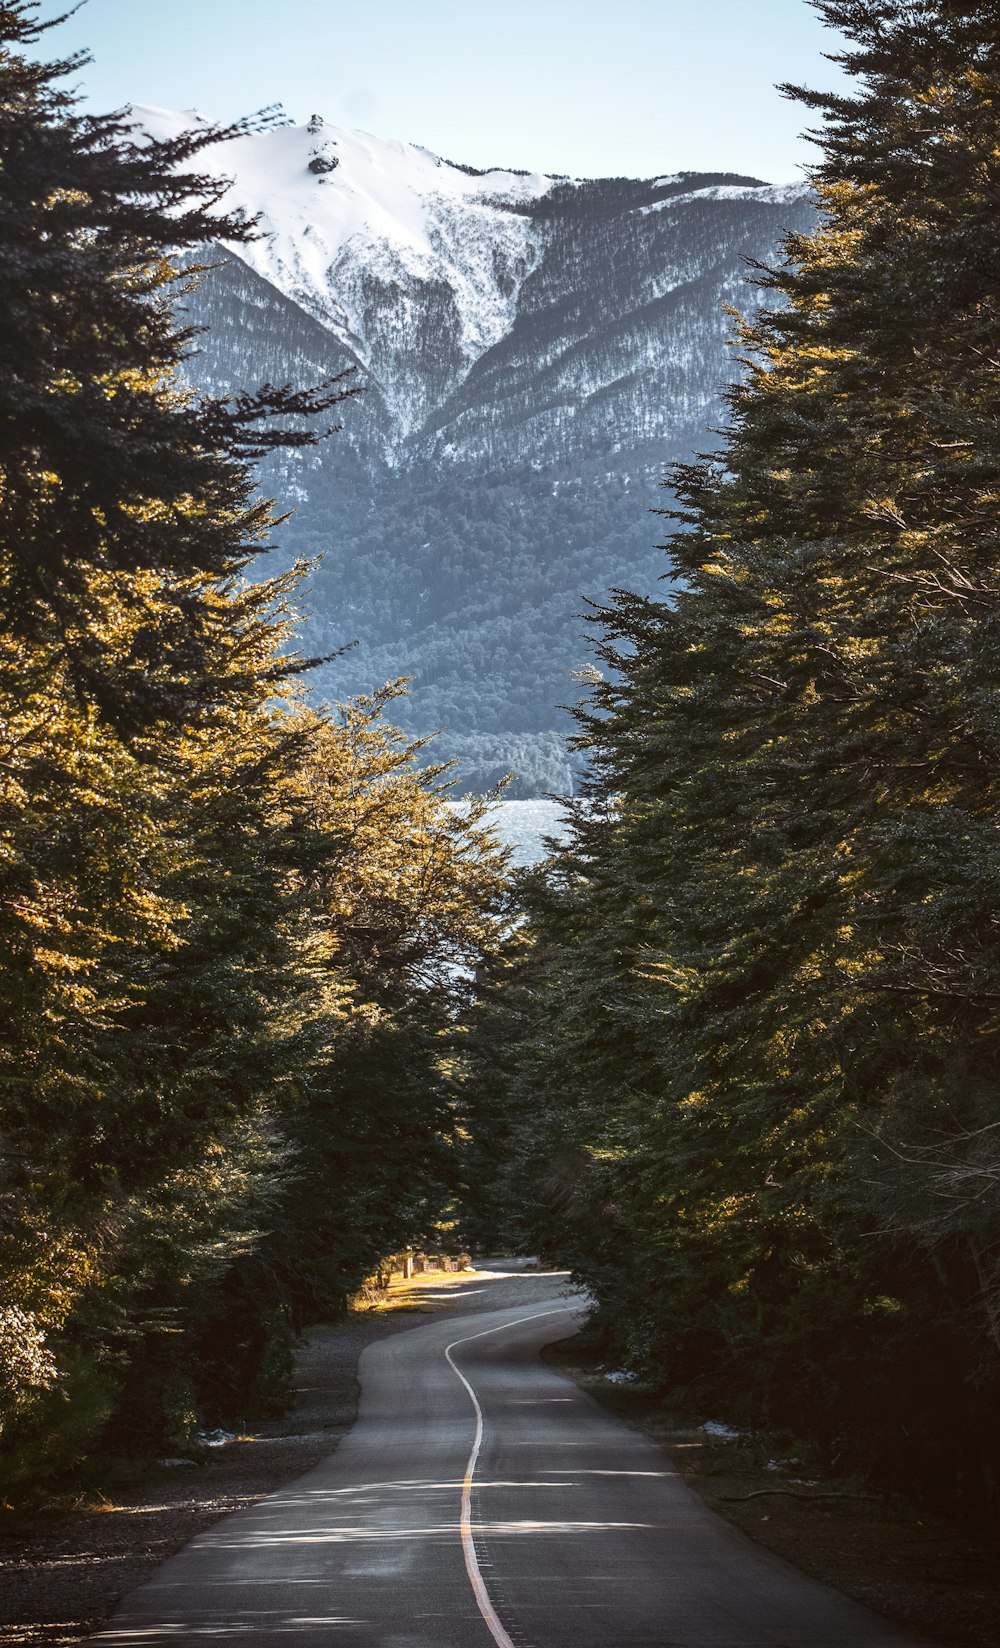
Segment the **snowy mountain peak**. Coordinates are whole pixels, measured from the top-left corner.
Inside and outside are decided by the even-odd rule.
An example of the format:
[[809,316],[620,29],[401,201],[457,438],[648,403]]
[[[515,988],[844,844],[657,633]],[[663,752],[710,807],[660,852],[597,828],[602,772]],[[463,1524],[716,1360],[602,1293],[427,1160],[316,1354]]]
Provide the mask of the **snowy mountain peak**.
[[[539,198],[552,188],[554,180],[542,174],[525,175],[499,170],[481,174],[444,161],[422,146],[335,126],[316,113],[304,126],[289,125],[241,135],[205,151],[199,163],[208,173],[233,179],[225,202],[259,210],[277,235],[299,231],[304,215],[334,251],[357,233],[433,255],[436,218],[442,204],[475,207],[489,201],[500,207]],[[174,136],[195,124],[208,123],[198,111],[177,112],[135,103],[130,107],[138,127],[155,137]],[[316,150],[318,146],[337,148],[344,170],[335,190],[318,203],[307,163]]]
[[[426,392],[408,374],[398,352],[410,322],[414,283],[445,292],[452,315],[448,330],[457,352],[448,377],[456,383],[510,328],[521,283],[535,261],[535,229],[527,206],[550,191],[554,180],[542,174],[521,175],[498,170],[480,175],[451,164],[419,146],[332,125],[315,113],[307,123],[246,133],[205,150],[198,163],[208,174],[231,179],[222,207],[260,218],[260,239],[231,250],[330,329],[358,359],[383,396],[401,437],[423,421],[429,409]],[[174,136],[202,117],[136,104],[131,107],[137,125],[154,137]]]
[[[224,395],[264,383],[318,384],[357,364],[365,393],[346,407],[341,435],[312,449],[275,455],[261,467],[261,485],[297,513],[281,537],[281,556],[323,557],[311,583],[308,651],[337,657],[322,677],[322,690],[338,700],[403,673],[415,681],[411,730],[452,729],[444,753],[472,762],[476,787],[490,787],[505,770],[521,774],[522,794],[565,790],[570,782],[555,706],[576,693],[570,673],[586,662],[578,617],[584,596],[600,603],[609,588],[627,587],[662,598],[656,530],[649,517],[664,464],[706,450],[723,415],[718,392],[734,371],[726,306],[753,309],[764,289],[747,283],[747,263],[773,264],[783,231],[810,227],[814,208],[803,189],[782,190],[737,173],[662,173],[654,178],[578,180],[464,168],[420,147],[341,128],[316,115],[299,126],[269,123],[203,152],[198,165],[234,179],[224,204],[256,216],[261,238],[219,254],[197,289],[183,293],[184,319],[199,339],[185,367],[193,386]],[[149,129],[177,130],[186,117],[148,110]]]
[[[651,322],[670,292],[703,280],[715,267],[712,256],[677,257],[685,212],[728,211],[793,208],[806,198],[804,185],[776,189],[737,174],[672,174],[646,180],[582,180],[499,169],[484,172],[450,162],[421,146],[337,126],[316,112],[303,125],[266,123],[206,148],[199,157],[198,169],[228,182],[221,210],[257,220],[257,239],[227,249],[310,317],[362,371],[371,423],[387,464],[403,461],[418,439],[429,439],[448,462],[461,446],[466,392],[492,373],[499,393],[506,381],[503,359],[516,360],[559,286],[558,404],[560,421],[568,426],[588,404],[618,394],[616,349],[583,376],[572,341],[594,303],[613,329],[622,291]],[[207,122],[203,114],[132,105],[137,130],[162,139]],[[539,335],[539,368],[555,370],[554,345]],[[638,356],[625,375],[643,371]]]

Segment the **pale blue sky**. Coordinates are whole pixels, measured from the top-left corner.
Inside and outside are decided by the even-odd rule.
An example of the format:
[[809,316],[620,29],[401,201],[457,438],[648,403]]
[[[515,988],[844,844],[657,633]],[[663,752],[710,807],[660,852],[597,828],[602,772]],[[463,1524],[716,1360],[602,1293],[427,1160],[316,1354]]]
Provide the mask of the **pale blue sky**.
[[[228,118],[279,100],[298,122],[317,111],[330,121],[423,144],[450,159],[481,166],[497,164],[578,175],[653,175],[688,169],[741,171],[779,182],[797,177],[811,150],[798,136],[809,117],[773,89],[783,79],[828,88],[839,82],[839,71],[822,57],[837,44],[804,0],[435,0],[89,0],[78,14],[47,37],[45,55],[87,45],[96,57],[80,83],[97,107],[110,108],[132,100],[179,108],[197,107],[213,118]],[[58,0],[44,0],[42,16],[58,14]]]

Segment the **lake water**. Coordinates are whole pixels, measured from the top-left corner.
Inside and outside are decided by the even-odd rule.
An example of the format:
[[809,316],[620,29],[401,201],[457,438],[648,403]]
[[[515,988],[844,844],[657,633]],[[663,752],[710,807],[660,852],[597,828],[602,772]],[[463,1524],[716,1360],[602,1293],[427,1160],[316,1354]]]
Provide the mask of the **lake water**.
[[490,821],[502,841],[512,848],[514,864],[520,866],[532,865],[546,855],[542,837],[548,836],[560,839],[565,836],[565,815],[560,803],[547,799],[499,801],[490,813]]

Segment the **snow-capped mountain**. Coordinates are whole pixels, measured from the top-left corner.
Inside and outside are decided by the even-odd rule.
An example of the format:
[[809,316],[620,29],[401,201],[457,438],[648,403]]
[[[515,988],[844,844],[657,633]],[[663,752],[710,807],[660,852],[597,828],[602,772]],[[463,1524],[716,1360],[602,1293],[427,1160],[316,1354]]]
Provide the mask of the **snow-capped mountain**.
[[[271,381],[313,382],[354,366],[366,392],[344,408],[343,432],[320,450],[281,458],[264,475],[268,491],[300,509],[285,538],[288,548],[326,553],[312,586],[309,641],[325,650],[359,640],[324,683],[339,696],[405,673],[415,680],[408,722],[419,731],[447,728],[446,749],[471,757],[470,777],[482,781],[514,765],[528,794],[568,782],[557,739],[558,705],[578,695],[570,672],[587,661],[578,616],[584,597],[599,599],[613,585],[652,588],[660,566],[649,508],[658,504],[657,482],[669,462],[712,445],[722,389],[734,370],[725,305],[753,308],[759,291],[747,282],[747,260],[773,260],[783,231],[806,228],[813,209],[804,185],[772,186],[738,175],[673,174],[646,180],[584,180],[460,166],[413,145],[338,128],[315,116],[307,123],[247,133],[203,152],[199,168],[232,180],[223,203],[258,219],[259,239],[224,252],[187,307],[205,331],[190,375],[217,390]],[[135,122],[155,136],[172,134],[205,118],[135,105]]]
[[[522,282],[539,257],[539,237],[530,207],[553,188],[552,178],[498,171],[480,175],[450,164],[417,146],[332,126],[315,114],[305,127],[288,126],[238,137],[205,152],[202,169],[233,180],[225,205],[261,218],[261,239],[237,250],[250,267],[328,329],[353,355],[381,392],[395,442],[418,430],[432,408],[511,327]],[[439,321],[434,333],[439,365],[430,382],[413,351],[413,338],[422,320],[413,294],[433,292]],[[135,121],[153,136],[168,137],[206,117],[134,104]]]

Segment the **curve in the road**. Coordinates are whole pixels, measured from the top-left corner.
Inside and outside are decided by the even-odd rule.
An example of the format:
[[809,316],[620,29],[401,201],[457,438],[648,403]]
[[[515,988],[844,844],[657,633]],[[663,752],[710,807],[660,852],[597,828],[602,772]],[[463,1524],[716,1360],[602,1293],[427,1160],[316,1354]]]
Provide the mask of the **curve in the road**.
[[[248,1509],[217,1522],[134,1593],[94,1643],[113,1648],[193,1648],[207,1639],[234,1648],[917,1648],[917,1638],[803,1575],[708,1512],[657,1445],[617,1420],[537,1356],[541,1346],[574,1331],[574,1313],[584,1314],[559,1278],[536,1276],[476,1283],[448,1314],[370,1345],[362,1357],[360,1417],[339,1448],[311,1472]],[[476,1422],[470,1454],[470,1398]]]
[[494,1607],[480,1568],[474,1541],[472,1519],[472,1493],[476,1469],[484,1433],[483,1412],[474,1388],[453,1359],[452,1352],[460,1346],[501,1332],[522,1322],[579,1310],[578,1306],[561,1306],[548,1311],[533,1313],[510,1324],[504,1323],[455,1340],[444,1349],[445,1358],[469,1395],[476,1417],[474,1440],[465,1471],[460,1509],[459,1527],[466,1568],[477,1604],[485,1622],[499,1648],[515,1648]]

